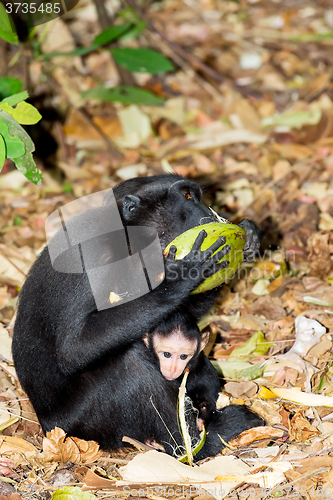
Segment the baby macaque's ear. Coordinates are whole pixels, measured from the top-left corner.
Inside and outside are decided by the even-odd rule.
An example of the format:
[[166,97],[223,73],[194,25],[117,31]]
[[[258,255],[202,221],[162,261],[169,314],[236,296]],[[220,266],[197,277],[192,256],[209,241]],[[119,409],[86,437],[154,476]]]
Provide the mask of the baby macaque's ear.
[[200,352],[205,348],[208,343],[210,337],[210,333],[208,332],[204,332],[202,335],[200,346]]
[[145,343],[146,347],[149,347],[149,338],[148,333],[145,333],[143,337],[142,338],[143,342]]

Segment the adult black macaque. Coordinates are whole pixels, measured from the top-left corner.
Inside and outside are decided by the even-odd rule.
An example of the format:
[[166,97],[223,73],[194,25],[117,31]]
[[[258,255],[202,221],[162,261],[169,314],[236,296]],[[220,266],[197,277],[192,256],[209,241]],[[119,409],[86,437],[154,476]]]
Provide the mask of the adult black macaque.
[[[164,325],[176,324],[180,314],[183,331],[198,331],[195,322],[212,306],[217,294],[216,290],[194,295],[189,295],[204,279],[226,265],[217,263],[231,249],[226,246],[211,256],[221,245],[221,239],[204,252],[199,250],[206,235],[203,230],[199,235],[190,253],[183,260],[174,260],[175,249],[171,249],[165,261],[165,276],[162,284],[145,295],[110,309],[98,310],[86,273],[75,274],[56,271],[52,266],[47,246],[33,266],[21,291],[13,341],[13,356],[18,377],[36,412],[45,433],[57,426],[63,428],[69,435],[95,440],[106,450],[116,449],[122,446],[122,436],[126,435],[141,441],[155,441],[161,443],[169,454],[177,453],[174,442],[181,443],[176,414],[179,381],[167,380],[161,373],[155,352],[147,348],[143,339],[157,330],[162,331]],[[127,180],[113,189],[122,221],[125,226],[149,226],[157,229],[162,249],[178,235],[195,226],[216,221],[214,215],[200,203],[202,189],[195,183],[174,174]],[[248,428],[263,424],[261,419],[243,407],[231,406],[218,413],[212,401],[213,395],[219,391],[217,375],[207,359],[200,353],[201,341],[197,337],[188,384],[190,394],[199,410],[202,402],[209,401],[209,411],[202,411],[208,432],[206,443],[197,458],[217,455],[223,446],[217,434],[226,441]],[[251,255],[259,246],[258,229],[250,221],[241,221],[247,233],[245,257]],[[95,211],[99,216],[108,217],[108,204],[101,211]]]

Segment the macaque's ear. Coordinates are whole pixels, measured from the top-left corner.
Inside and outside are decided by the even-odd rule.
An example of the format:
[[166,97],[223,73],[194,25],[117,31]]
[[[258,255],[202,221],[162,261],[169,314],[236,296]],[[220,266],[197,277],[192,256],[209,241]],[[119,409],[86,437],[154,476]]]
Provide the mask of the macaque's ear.
[[143,342],[145,343],[146,347],[149,347],[149,337],[147,332],[142,338]]
[[204,332],[202,335],[200,346],[200,352],[205,348],[208,343],[210,337],[210,333],[208,332]]

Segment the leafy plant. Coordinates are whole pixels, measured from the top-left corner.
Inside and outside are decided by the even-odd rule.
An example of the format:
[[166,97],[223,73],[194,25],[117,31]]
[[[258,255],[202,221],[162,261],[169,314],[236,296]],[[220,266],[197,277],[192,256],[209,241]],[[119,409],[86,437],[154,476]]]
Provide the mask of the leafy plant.
[[111,52],[116,63],[133,72],[144,72],[154,74],[173,70],[174,68],[170,61],[156,51],[150,49],[134,48],[113,48]]
[[[145,21],[141,20],[135,12],[129,8],[125,8],[119,14],[117,19],[122,20],[122,24],[116,24],[102,31],[88,47],[82,47],[66,53],[60,52],[54,52],[44,55],[44,59],[49,59],[59,56],[83,56],[100,49],[111,42],[128,40],[138,36],[146,27]],[[174,66],[168,59],[158,52],[151,49],[143,48],[116,47],[108,49],[111,53],[116,63],[120,66],[132,72],[143,72],[155,74],[173,70]],[[137,104],[157,106],[164,104],[164,99],[147,90],[132,86],[119,86],[112,88],[98,87],[83,93],[83,97],[99,99],[103,101],[120,102],[124,104]]]
[[28,93],[24,91],[5,98],[0,103],[0,172],[7,158],[11,159],[15,164],[19,171],[29,180],[35,184],[39,185],[42,180],[42,174],[37,168],[32,156],[32,153],[35,149],[33,142],[27,133],[19,124],[30,125],[37,123],[41,119],[41,115],[35,107],[25,101],[28,97]]
[[1,2],[0,5],[0,38],[4,39],[7,42],[13,44],[18,44],[18,39],[17,35],[13,30],[9,17],[6,11],[5,7]]
[[115,101],[120,102],[124,104],[130,104],[153,105],[155,106],[162,105],[165,101],[151,92],[147,90],[132,86],[119,86],[112,88],[98,87],[87,91],[83,93],[83,97],[99,99],[104,101],[115,102]]
[[9,77],[0,77],[0,99],[3,99],[10,96],[20,92],[22,91],[23,84],[22,83],[20,79]]

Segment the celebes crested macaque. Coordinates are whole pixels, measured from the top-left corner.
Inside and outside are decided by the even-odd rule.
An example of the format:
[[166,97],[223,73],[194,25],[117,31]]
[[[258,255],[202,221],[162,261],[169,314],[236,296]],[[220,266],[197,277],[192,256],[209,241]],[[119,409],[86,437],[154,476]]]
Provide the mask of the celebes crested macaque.
[[[230,406],[220,411],[216,409],[215,401],[220,388],[215,370],[202,350],[207,338],[201,337],[196,322],[212,305],[217,295],[217,290],[191,295],[192,291],[207,277],[227,265],[218,261],[230,251],[226,246],[213,255],[224,241],[218,241],[205,251],[199,250],[206,235],[202,230],[188,256],[175,261],[175,249],[171,249],[165,261],[164,279],[161,284],[144,295],[111,308],[101,310],[97,307],[87,273],[61,272],[53,267],[47,246],[31,269],[21,292],[13,340],[13,353],[16,370],[23,388],[31,401],[45,433],[57,426],[62,428],[70,435],[97,441],[105,451],[121,448],[124,435],[146,442],[155,441],[163,445],[169,454],[178,454],[175,443],[181,447],[182,442],[177,421],[177,400],[180,380],[186,366],[190,369],[187,390],[200,417],[206,425],[207,439],[196,459],[217,455],[223,447],[220,437],[226,441],[248,428],[263,424],[262,419],[242,406]],[[123,226],[148,226],[157,230],[162,250],[177,236],[190,228],[216,220],[214,215],[200,203],[201,189],[196,183],[175,175],[164,175],[128,180],[117,185],[113,190]],[[254,224],[246,220],[239,223],[247,232],[245,258],[250,255],[259,247],[259,232]],[[102,208],[92,212],[90,219],[97,224],[111,216],[107,202]],[[75,224],[86,224],[78,218]]]

